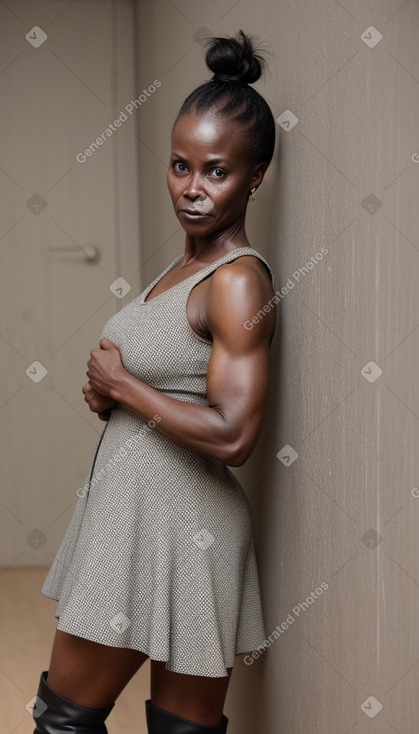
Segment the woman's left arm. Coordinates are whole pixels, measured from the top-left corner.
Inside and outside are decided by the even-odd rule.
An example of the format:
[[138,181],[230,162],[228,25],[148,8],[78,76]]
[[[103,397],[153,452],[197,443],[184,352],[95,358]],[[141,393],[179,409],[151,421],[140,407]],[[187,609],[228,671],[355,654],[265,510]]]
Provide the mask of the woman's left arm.
[[[275,327],[276,312],[271,284],[259,271],[236,262],[234,269],[219,269],[211,276],[206,307],[206,322],[212,335],[213,345],[208,368],[206,386],[208,406],[175,399],[146,384],[129,373],[123,367],[117,347],[107,339],[101,339],[101,349],[92,348],[87,374],[94,389],[125,405],[147,422],[157,415],[161,417],[155,429],[170,439],[186,447],[221,461],[230,466],[240,466],[247,460],[257,440],[263,418],[269,387],[269,346]],[[259,318],[255,324],[252,319],[259,311]]]

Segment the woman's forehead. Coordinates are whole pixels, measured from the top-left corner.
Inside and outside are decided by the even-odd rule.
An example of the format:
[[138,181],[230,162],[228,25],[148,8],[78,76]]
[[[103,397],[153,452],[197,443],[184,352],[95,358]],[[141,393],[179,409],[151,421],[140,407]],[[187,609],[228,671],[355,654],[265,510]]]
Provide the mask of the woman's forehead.
[[218,153],[222,148],[230,153],[241,152],[245,144],[245,137],[243,133],[243,128],[228,117],[217,115],[213,112],[208,111],[200,113],[191,112],[179,118],[173,131],[172,140],[172,146],[175,151],[180,146],[187,150],[195,148],[214,148],[214,152]]

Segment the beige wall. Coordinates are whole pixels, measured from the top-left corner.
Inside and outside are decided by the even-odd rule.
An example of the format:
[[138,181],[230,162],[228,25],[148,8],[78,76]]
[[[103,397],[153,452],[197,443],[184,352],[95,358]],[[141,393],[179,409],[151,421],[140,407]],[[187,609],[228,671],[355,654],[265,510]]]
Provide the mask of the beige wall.
[[[419,485],[419,392],[414,381],[419,357],[419,237],[417,209],[419,175],[417,125],[419,106],[418,2],[288,2],[275,0],[198,3],[188,0],[142,0],[138,1],[139,72],[144,83],[160,78],[163,86],[139,116],[143,287],[183,250],[184,234],[173,214],[165,183],[171,124],[185,95],[209,76],[202,49],[193,36],[204,26],[215,35],[234,34],[239,28],[256,35],[275,54],[269,58],[271,76],[256,86],[270,103],[276,119],[290,110],[299,120],[290,131],[277,127],[279,140],[271,168],[249,211],[248,233],[251,244],[267,257],[276,272],[278,287],[291,286],[280,302],[278,329],[273,346],[271,396],[261,439],[246,466],[236,470],[252,504],[267,633],[279,626],[280,635],[251,666],[238,657],[226,705],[230,734],[312,734],[415,733],[418,719],[419,642],[417,605],[419,601],[418,540],[419,501],[412,490]],[[276,455],[290,445],[298,458],[284,465]],[[384,37],[372,47],[377,31],[366,32],[373,25]]]

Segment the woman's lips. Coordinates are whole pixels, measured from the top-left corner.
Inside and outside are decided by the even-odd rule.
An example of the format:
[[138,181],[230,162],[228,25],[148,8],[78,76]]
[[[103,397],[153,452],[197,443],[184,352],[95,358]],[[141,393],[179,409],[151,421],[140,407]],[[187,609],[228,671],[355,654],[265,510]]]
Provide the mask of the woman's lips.
[[199,220],[203,219],[209,215],[206,214],[195,210],[181,210],[179,214],[183,214],[186,219],[191,220]]
[[195,215],[209,215],[214,209],[214,202],[210,197],[206,196],[205,198],[199,198],[192,202],[188,202],[188,206],[184,209],[179,210],[186,215],[194,216]]

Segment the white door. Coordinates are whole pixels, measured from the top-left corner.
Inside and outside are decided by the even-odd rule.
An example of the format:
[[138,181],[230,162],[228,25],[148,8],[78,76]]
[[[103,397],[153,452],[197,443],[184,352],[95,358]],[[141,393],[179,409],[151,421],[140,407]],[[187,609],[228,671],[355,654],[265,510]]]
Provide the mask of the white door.
[[135,75],[134,5],[130,0],[93,0],[78,2],[16,0],[0,4],[0,119],[1,141],[0,170],[0,329],[1,360],[0,407],[1,434],[0,449],[0,566],[50,565],[77,501],[77,489],[83,485],[98,438],[105,424],[90,412],[81,390],[85,382],[90,348],[98,345],[101,329],[112,314],[140,292],[137,148],[136,128],[141,108]]

